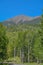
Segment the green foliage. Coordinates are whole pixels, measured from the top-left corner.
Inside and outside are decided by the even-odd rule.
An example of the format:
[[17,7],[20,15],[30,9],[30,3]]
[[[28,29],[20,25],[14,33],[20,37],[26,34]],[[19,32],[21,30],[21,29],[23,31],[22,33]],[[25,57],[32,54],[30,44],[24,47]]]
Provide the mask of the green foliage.
[[34,43],[34,49],[33,47],[35,57],[39,60],[43,60],[43,15],[42,14],[41,19],[40,30],[39,28],[38,32],[35,36]]
[[36,35],[36,36],[34,40],[34,49],[33,47],[35,57],[37,58],[35,59],[39,58],[37,59],[42,59],[43,57],[43,49],[41,45],[41,39],[39,35],[40,34]]
[[[29,55],[29,60],[33,60],[32,61],[39,59],[37,60],[43,60],[43,16],[42,14],[41,20],[41,24],[35,25],[21,24],[15,25],[14,27],[14,25],[11,27],[7,28],[7,32],[6,29],[3,25],[0,24],[0,42],[1,40],[0,45],[0,54],[2,51],[2,55],[4,53],[4,55],[3,55],[0,56],[2,59],[2,56],[4,57],[3,60],[6,56],[6,51],[7,51],[8,62],[9,61],[15,61],[16,63],[21,62],[20,53],[21,50],[21,57],[24,52],[24,58],[22,59],[26,60],[27,63],[28,61],[28,57]],[[14,48],[15,50],[15,58],[13,58],[14,56]],[[7,45],[7,49],[6,50],[6,45]],[[9,43],[8,41],[9,39]],[[29,50],[29,54],[28,52]],[[8,39],[7,40],[7,38],[8,38]],[[7,44],[7,43],[8,43],[9,44]],[[2,47],[1,48],[1,46],[2,46]],[[16,58],[16,56],[17,56],[17,57]],[[19,58],[18,59],[18,57],[19,57]]]
[[19,64],[17,63],[21,63],[21,59],[17,56],[16,57],[8,58],[7,62],[8,61],[9,62],[13,62]]
[[0,25],[0,60],[2,60],[6,59],[7,55],[6,57],[7,50],[7,46],[8,40],[6,35],[6,31],[5,27],[1,24]]

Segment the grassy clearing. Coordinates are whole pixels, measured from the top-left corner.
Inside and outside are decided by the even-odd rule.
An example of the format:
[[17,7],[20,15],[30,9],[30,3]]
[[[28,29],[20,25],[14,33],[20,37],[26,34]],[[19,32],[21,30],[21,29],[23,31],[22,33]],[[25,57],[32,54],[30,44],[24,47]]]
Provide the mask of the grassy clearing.
[[24,65],[43,65],[43,63],[38,64],[36,63],[24,63]]

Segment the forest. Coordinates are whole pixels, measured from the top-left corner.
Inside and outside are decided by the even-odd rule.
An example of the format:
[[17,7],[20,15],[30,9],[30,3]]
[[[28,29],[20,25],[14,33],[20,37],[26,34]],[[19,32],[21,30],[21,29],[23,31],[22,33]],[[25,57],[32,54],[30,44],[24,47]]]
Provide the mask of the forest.
[[33,62],[42,63],[43,61],[43,14],[41,17],[40,24],[32,24],[34,25],[26,24],[22,24],[14,25],[9,27],[5,26],[4,25],[0,23],[0,61],[4,61],[11,62],[9,61],[13,62],[18,63]]

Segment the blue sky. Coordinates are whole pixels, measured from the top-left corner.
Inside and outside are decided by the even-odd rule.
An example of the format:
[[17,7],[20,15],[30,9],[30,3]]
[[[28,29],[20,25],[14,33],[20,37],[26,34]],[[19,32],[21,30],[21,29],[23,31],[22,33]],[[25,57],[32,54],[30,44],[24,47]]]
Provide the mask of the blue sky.
[[36,16],[40,16],[42,12],[41,10],[43,7],[43,0],[0,0],[0,21],[2,21],[15,16],[20,15],[33,16],[33,17]]

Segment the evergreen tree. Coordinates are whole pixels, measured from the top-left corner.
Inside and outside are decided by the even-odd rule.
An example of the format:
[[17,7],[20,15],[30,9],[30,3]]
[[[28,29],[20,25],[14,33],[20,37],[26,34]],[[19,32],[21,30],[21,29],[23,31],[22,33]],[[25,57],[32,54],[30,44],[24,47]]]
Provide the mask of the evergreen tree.
[[43,15],[42,14],[41,19],[40,30],[39,28],[38,32],[35,37],[34,44],[34,49],[33,47],[35,58],[36,56],[37,61],[39,61],[43,60]]
[[8,40],[6,34],[6,29],[1,23],[0,26],[0,60],[3,60],[7,58],[7,46]]

